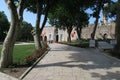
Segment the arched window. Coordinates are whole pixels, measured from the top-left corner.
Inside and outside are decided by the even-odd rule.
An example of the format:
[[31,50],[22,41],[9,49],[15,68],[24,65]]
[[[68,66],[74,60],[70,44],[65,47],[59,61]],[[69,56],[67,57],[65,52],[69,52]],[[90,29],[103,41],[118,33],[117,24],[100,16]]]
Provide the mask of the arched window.
[[47,36],[45,36],[44,39],[45,43],[47,40]]

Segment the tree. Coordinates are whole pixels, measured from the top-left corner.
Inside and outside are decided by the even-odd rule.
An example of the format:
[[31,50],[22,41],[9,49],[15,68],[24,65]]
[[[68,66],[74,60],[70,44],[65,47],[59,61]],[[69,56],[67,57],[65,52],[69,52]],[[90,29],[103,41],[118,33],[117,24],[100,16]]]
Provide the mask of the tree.
[[114,55],[120,56],[120,0],[116,1],[118,2],[112,2],[112,4],[111,4],[107,7],[108,13],[110,17],[115,17],[115,25],[116,23],[115,28],[115,35],[117,42],[117,44],[115,46],[113,52],[114,52],[113,56]]
[[[96,1],[94,0],[88,0],[90,1],[86,0],[82,1],[84,0],[75,0],[74,1],[72,0],[67,1],[69,0],[63,0],[65,1],[60,1],[59,4],[57,4],[56,8],[52,9],[50,13],[49,12],[49,17],[50,23],[54,25],[55,23],[55,25],[60,27],[61,26],[67,29],[68,35],[68,42],[72,41],[71,40],[70,37],[71,39],[70,35],[73,28],[73,24],[76,24],[77,26],[78,35],[80,33],[82,32],[80,32],[82,27],[80,26],[86,25],[84,24],[88,23],[88,17],[87,13],[86,15],[84,11]],[[80,35],[79,36],[80,38]]]
[[[114,50],[117,54],[119,57],[120,55],[120,6],[119,8],[120,4],[120,0],[118,0],[116,8],[116,23],[115,30],[116,34],[114,35],[116,35],[117,43],[114,49]],[[116,52],[116,51],[117,51],[118,52]]]
[[33,36],[32,36],[31,32],[33,28],[31,24],[26,22],[27,21],[23,21],[22,24],[21,29],[21,33],[18,39],[20,41],[32,41],[33,40]]
[[[48,12],[50,8],[56,1],[54,0],[43,0],[45,1],[41,0],[36,0],[35,3],[31,2],[32,4],[32,6],[29,6],[28,9],[30,11],[37,14],[36,18],[36,22],[35,29],[32,31],[34,38],[36,49],[40,49],[42,47],[41,44],[40,40],[41,42],[40,36],[42,32],[42,31],[45,26],[47,20]],[[45,16],[41,27],[40,28],[40,24],[41,16],[44,15]],[[33,1],[35,0],[30,0]]]
[[97,27],[100,16],[101,9],[102,10],[104,10],[104,4],[107,3],[109,4],[113,1],[109,0],[95,0],[95,3],[94,1],[91,7],[91,8],[93,11],[93,12],[92,16],[96,18],[95,22],[93,23],[95,24],[94,27],[93,32],[91,34],[91,38],[94,39],[95,37]]
[[9,27],[9,23],[7,18],[3,11],[1,12],[0,13],[0,41],[2,41],[3,42],[7,34]]
[[75,17],[76,15],[75,19],[76,23],[75,21],[77,34],[78,36],[78,40],[82,39],[81,38],[81,32],[83,31],[81,31],[83,27],[86,27],[84,26],[88,25],[89,21],[88,23],[89,17],[87,13],[86,13],[82,10],[83,11],[78,11],[80,12],[76,13]]
[[73,24],[74,20],[73,21],[74,17],[74,9],[73,11],[74,6],[73,8],[74,5],[72,0],[69,1],[67,0],[63,1],[59,1],[59,4],[55,5],[57,6],[55,7],[54,8],[50,10],[49,17],[49,21],[52,25],[56,25],[57,27],[61,27],[62,25],[62,28],[66,28],[67,30],[68,36],[67,41],[70,42],[71,42],[71,38],[70,35],[73,28],[73,26],[72,28]]
[[25,8],[25,4],[27,4],[26,1],[27,0],[5,0],[6,5],[7,4],[11,17],[11,21],[9,30],[7,35],[4,41],[3,46],[1,53],[1,60],[0,67],[3,68],[7,67],[11,64],[13,63],[13,51],[15,42],[17,37],[20,30],[21,25],[23,18],[23,12]]
[[103,0],[95,0],[97,1],[94,6],[93,11],[94,11],[93,16],[94,17],[96,18],[95,23],[95,25],[92,33],[91,34],[91,38],[94,39],[95,38],[96,28],[97,30],[98,21],[100,17],[99,15],[101,10],[102,10],[103,4]]

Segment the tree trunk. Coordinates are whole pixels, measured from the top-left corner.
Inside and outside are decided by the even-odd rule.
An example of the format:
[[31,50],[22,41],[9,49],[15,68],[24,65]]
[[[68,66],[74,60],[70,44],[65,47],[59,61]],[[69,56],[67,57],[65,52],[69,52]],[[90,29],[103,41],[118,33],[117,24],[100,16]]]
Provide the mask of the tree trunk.
[[[47,7],[45,14],[44,20],[40,29],[40,36],[42,34],[43,28],[44,28],[47,21],[48,12],[49,10],[49,6],[47,5],[46,9]],[[40,38],[40,40],[41,40],[41,39]]]
[[92,33],[91,34],[91,38],[94,39],[95,39],[95,36],[98,23],[99,17],[100,12],[102,7],[103,2],[100,0],[98,3],[98,9],[96,11],[95,17],[96,15],[95,25]]
[[[44,27],[45,27],[45,25],[47,21],[48,12],[50,7],[49,2],[49,0],[47,2],[45,13],[45,16],[41,27],[39,31],[39,35],[41,35]],[[41,41],[42,41],[41,37],[39,38],[40,42],[40,46],[41,45]],[[39,6],[40,8],[40,4],[38,4]],[[38,13],[39,14],[40,14],[39,10]],[[41,7],[42,7],[42,6],[41,5]],[[39,17],[39,16],[38,15],[38,17]],[[38,25],[37,24],[37,26],[38,26]]]
[[[120,10],[118,6],[117,10],[118,8],[117,12],[116,21],[115,31],[115,35],[116,37],[117,43],[114,49],[115,55],[120,56]],[[120,0],[119,0],[119,4],[120,2]]]
[[82,27],[77,27],[77,28],[76,32],[77,30],[78,40],[81,40],[81,33]]
[[71,42],[71,33],[72,29],[71,26],[67,28],[68,37],[67,40],[69,42]]
[[33,36],[35,44],[36,51],[37,50],[38,50],[42,47],[40,42],[40,38],[38,34],[37,34],[33,35]]
[[11,16],[11,23],[10,28],[6,37],[4,41],[3,46],[1,53],[1,62],[0,66],[1,68],[6,67],[8,67],[8,65],[12,64],[13,60],[13,55],[14,41],[16,33],[16,27],[18,19],[18,17],[15,5],[14,4],[14,3],[8,0],[7,2],[6,2],[9,8],[9,9]]
[[40,0],[38,0],[37,5],[37,15],[36,19],[37,17],[36,22],[36,27],[35,31],[34,38],[36,49],[38,49],[42,48],[42,46],[41,41],[42,41],[40,37],[41,34],[46,23],[48,14],[49,6],[48,7],[49,1],[47,3],[45,14],[44,20],[42,24],[42,26],[43,27],[39,28],[40,24],[40,21],[42,9],[42,4],[38,1]]
[[71,37],[69,32],[68,35],[67,42],[71,42]]
[[[36,23],[36,27],[34,31],[35,31],[33,36],[34,36],[35,47],[37,50],[41,48],[42,48],[42,46],[40,40],[40,27],[39,29],[40,24],[41,14],[41,7],[42,7],[40,3],[41,2],[37,2],[37,10]],[[39,1],[40,0],[38,0],[38,1]]]
[[92,33],[91,34],[91,38],[94,39],[95,39],[95,36],[98,23],[99,17],[96,17],[95,25]]
[[7,67],[11,64],[13,63],[13,51],[15,42],[17,37],[20,30],[21,25],[23,18],[22,20],[23,16],[23,12],[24,8],[23,7],[23,2],[24,4],[23,0],[20,1],[21,6],[20,4],[19,8],[20,7],[18,10],[18,15],[17,12],[16,6],[15,6],[13,1],[7,0],[6,1],[6,5],[7,3],[11,16],[11,23],[10,28],[6,37],[4,41],[3,46],[1,53],[1,60],[0,67],[3,68]]

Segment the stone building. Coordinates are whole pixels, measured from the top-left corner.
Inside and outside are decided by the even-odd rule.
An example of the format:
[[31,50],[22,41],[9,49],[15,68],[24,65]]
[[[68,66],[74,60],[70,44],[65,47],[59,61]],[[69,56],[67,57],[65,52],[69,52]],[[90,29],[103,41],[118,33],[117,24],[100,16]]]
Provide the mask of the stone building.
[[[116,23],[112,22],[110,23],[109,23],[105,25],[101,25],[99,24],[96,31],[95,38],[96,39],[103,39],[104,35],[106,34],[108,39],[115,39],[115,24]],[[89,39],[91,36],[92,30],[93,32],[94,25],[92,24],[93,25],[89,25],[89,26],[82,29],[82,38],[87,39]]]
[[[44,42],[45,40],[50,41],[58,42],[67,41],[68,33],[67,35],[67,30],[59,29],[58,29],[53,26],[48,26],[50,27],[46,27],[44,28],[41,36],[43,38]],[[95,39],[103,39],[105,34],[107,38],[110,39],[115,39],[115,23],[114,22],[110,22],[112,23],[108,23],[107,25],[101,25],[99,24],[96,31]],[[89,26],[82,29],[82,32],[81,37],[84,39],[90,39],[91,38],[91,34],[93,30],[94,26],[95,25],[91,24]],[[75,29],[74,27],[71,33],[71,40],[77,40],[78,38],[77,33]]]
[[[68,33],[67,35],[67,30],[59,29],[58,29],[53,26],[49,27],[46,27],[44,28],[41,36],[43,39],[44,41],[46,37],[47,39],[47,41],[51,41],[58,42],[67,41]],[[71,40],[76,40],[78,38],[76,32],[74,28],[71,33]]]

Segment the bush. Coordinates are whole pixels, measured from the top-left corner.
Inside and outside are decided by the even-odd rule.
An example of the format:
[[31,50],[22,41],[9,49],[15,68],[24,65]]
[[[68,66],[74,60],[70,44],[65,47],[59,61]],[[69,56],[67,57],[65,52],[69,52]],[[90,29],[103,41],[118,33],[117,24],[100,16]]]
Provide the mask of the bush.
[[59,42],[60,44],[64,44],[72,46],[80,47],[85,48],[89,47],[89,40],[87,38],[86,40],[74,41],[70,43],[66,42]]
[[35,50],[34,54],[26,57],[26,64],[31,65],[35,62],[37,58],[41,57],[44,52],[43,49],[38,49],[40,50]]
[[36,57],[32,56],[34,55],[29,55],[31,56],[26,57],[26,62],[28,65],[32,65],[36,60]]
[[84,43],[80,43],[79,46],[83,48],[89,47],[89,43],[87,42],[82,42]]
[[35,62],[37,58],[41,57],[47,49],[49,47],[46,42],[43,42],[42,44],[42,48],[38,50],[35,50],[34,54],[26,57],[26,64],[31,65]]
[[43,49],[38,49],[40,50],[35,50],[34,57],[38,58],[44,53]]

